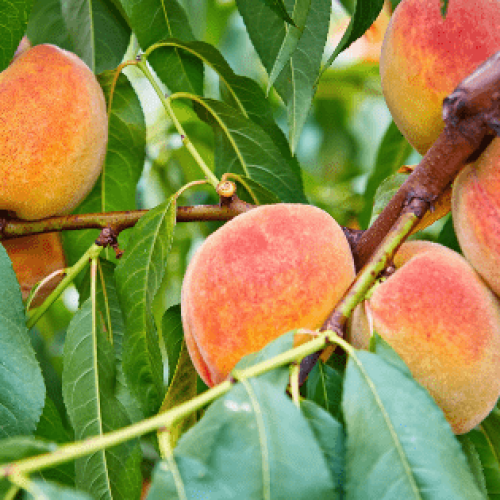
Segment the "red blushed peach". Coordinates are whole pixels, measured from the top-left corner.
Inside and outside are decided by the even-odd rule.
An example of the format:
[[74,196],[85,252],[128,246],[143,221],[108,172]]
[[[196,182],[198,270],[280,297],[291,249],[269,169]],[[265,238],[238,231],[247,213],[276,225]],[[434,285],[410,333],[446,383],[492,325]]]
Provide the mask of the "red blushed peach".
[[315,329],[320,327],[355,277],[354,264],[349,245],[339,224],[325,212],[313,206],[293,204],[278,204],[258,207],[236,217],[206,239],[189,264],[183,283],[181,305],[185,339],[193,362],[203,380],[211,386],[224,380],[239,360],[245,355],[259,350],[272,340],[292,329],[300,328]]
[[447,16],[443,20],[440,10],[440,2],[435,0],[403,0],[395,10],[385,36],[381,52],[380,69],[383,92],[395,123],[411,144],[422,154],[426,152],[439,135],[445,125],[442,119],[442,103],[444,98],[454,90],[457,85],[483,62],[500,49],[500,0],[454,0],[449,2]]
[[349,339],[356,348],[367,348],[373,330],[386,340],[405,362],[416,380],[425,387],[443,411],[453,430],[457,434],[468,432],[485,418],[495,405],[500,395],[500,306],[497,299],[467,261],[457,253],[441,245],[425,241],[404,243],[395,259],[396,272],[385,281],[375,287],[369,299],[356,309],[352,319]]
[[455,230],[461,248],[465,256],[497,295],[500,295],[500,165],[500,140],[495,138],[477,161],[464,167],[455,180],[452,193],[452,213]]

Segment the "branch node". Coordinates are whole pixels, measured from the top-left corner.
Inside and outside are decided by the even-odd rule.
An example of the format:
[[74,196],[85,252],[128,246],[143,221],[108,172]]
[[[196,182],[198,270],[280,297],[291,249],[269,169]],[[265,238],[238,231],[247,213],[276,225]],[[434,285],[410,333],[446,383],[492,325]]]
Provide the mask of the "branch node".
[[112,226],[108,226],[103,228],[99,236],[95,241],[96,245],[106,247],[110,247],[114,249],[117,260],[123,255],[123,251],[119,249],[118,240],[118,233]]

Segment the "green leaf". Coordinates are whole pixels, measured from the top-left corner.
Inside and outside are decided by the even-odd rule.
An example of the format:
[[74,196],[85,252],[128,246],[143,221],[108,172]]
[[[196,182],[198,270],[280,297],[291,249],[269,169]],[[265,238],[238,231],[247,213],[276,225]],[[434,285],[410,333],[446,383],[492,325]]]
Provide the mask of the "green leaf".
[[370,226],[374,222],[394,195],[405,181],[407,180],[409,174],[405,173],[396,173],[383,180],[377,189],[374,199],[373,211],[371,217]]
[[62,14],[61,0],[35,0],[29,19],[27,30],[27,34],[28,38],[33,45],[37,45],[45,43],[53,44],[59,47],[73,52],[74,50],[66,24]]
[[180,305],[176,305],[169,308],[164,314],[162,320],[162,334],[167,356],[168,364],[168,370],[167,387],[171,384],[177,365],[182,348],[184,336],[182,324]]
[[16,50],[26,30],[28,20],[33,3],[33,0],[13,0],[15,1],[0,0],[0,38],[1,42],[0,59],[0,71],[3,71],[9,65]]
[[162,41],[163,46],[156,49],[155,53],[160,52],[166,48],[177,48],[199,59],[205,64],[211,67],[219,76],[222,99],[265,130],[279,149],[282,156],[289,164],[302,188],[301,170],[298,161],[291,153],[289,144],[283,132],[275,122],[270,104],[258,83],[247,77],[236,75],[219,51],[208,43],[196,41],[186,42],[176,39],[168,39]]
[[356,0],[355,3],[354,12],[348,27],[342,38],[332,54],[328,59],[323,69],[322,73],[331,65],[336,58],[343,50],[347,49],[350,45],[364,34],[377,18],[383,8],[384,0]]
[[[331,4],[331,0],[312,0],[302,35],[291,58],[280,74],[275,83],[276,90],[287,106],[289,136],[292,153],[296,150],[299,138],[307,117],[316,88],[316,81],[319,74],[322,56],[328,34]],[[245,23],[250,38],[262,62],[268,73],[272,71],[286,36],[286,25],[284,21],[265,5],[261,4],[256,5],[253,0],[237,0],[237,5]],[[287,11],[291,11],[295,4],[295,0],[286,0]]]
[[[74,316],[68,328],[64,349],[63,386],[63,394],[69,417],[75,432],[75,440],[81,440],[94,436],[99,436],[130,424],[127,413],[114,394],[116,381],[115,358],[112,345],[108,336],[109,332],[107,318],[96,313],[95,322],[91,297]],[[92,453],[75,461],[76,475],[76,486],[97,498],[130,499],[140,498],[141,478],[139,467],[141,456],[138,440],[131,440],[114,447]]]
[[346,469],[348,498],[370,500],[438,498],[471,499],[483,498],[475,483],[462,450],[443,415],[426,390],[390,363],[385,362],[380,356],[367,352],[357,351],[350,356],[347,364],[342,403],[347,430],[347,456]]
[[220,176],[227,172],[243,175],[250,178],[276,195],[284,202],[306,203],[307,201],[297,177],[286,158],[283,158],[278,148],[266,132],[254,122],[232,107],[220,101],[209,99],[204,99],[196,103],[196,108],[202,118],[212,125],[216,131],[215,140],[221,142],[218,147],[219,156],[216,160],[216,175]]
[[267,92],[268,92],[283,69],[290,61],[290,59],[295,51],[303,31],[311,5],[311,0],[296,0],[293,12],[293,17],[295,26],[285,26],[286,34],[275,61],[269,75],[269,79],[267,87]]
[[[136,209],[136,187],[142,172],[145,158],[146,142],[146,130],[145,119],[140,102],[127,77],[121,73],[118,79],[112,98],[111,112],[109,117],[108,144],[105,162],[102,173],[92,191],[82,203],[77,208],[74,213],[99,213],[103,212],[132,210]],[[69,264],[74,264],[91,245],[99,235],[99,230],[89,230],[64,232],[64,245]],[[114,72],[109,71],[98,76],[109,104],[109,102]],[[108,256],[114,253],[111,249],[107,249]],[[125,234],[119,238],[122,245]]]
[[[167,310],[162,320],[163,326],[162,330],[168,357],[169,373],[170,384],[159,413],[163,413],[174,407],[195,397],[197,393],[197,373],[190,358],[184,338],[180,309],[179,305],[171,307]],[[175,422],[170,426],[168,435],[170,442],[170,446],[173,448],[182,434],[196,423],[196,414],[193,413]]]
[[307,420],[282,390],[260,379],[247,380],[234,386],[229,393],[212,404],[199,423],[182,436],[172,458],[167,462],[160,462],[155,468],[149,500],[199,497],[201,491],[205,500],[246,499],[312,499],[331,499],[335,488],[325,457]]
[[176,220],[176,195],[143,216],[132,230],[124,255],[116,269],[117,290],[120,303],[125,319],[126,332],[123,348],[123,369],[130,387],[139,401],[147,417],[158,410],[164,397],[163,370],[159,341],[152,312],[152,302],[163,280],[167,263],[167,258],[171,248]]
[[[481,461],[481,457],[475,445],[475,440],[471,435],[478,431],[473,430],[466,434],[458,436],[458,439],[462,446],[462,449],[467,459],[471,471],[478,487],[485,498],[489,498],[484,471],[483,465]],[[478,445],[484,444],[479,441]],[[485,436],[480,436],[479,439],[483,438]]]
[[51,483],[38,480],[35,480],[30,482],[30,493],[26,496],[30,500],[48,500],[46,499],[55,500],[93,500],[90,496],[85,493],[69,488],[63,487],[55,483]]
[[[176,0],[122,0],[123,6],[129,18],[131,26],[143,50],[164,39],[175,37],[186,42],[194,39],[190,24],[185,12]],[[203,91],[203,66],[201,61],[184,51],[173,48],[169,50],[156,50],[150,54],[148,60],[158,76],[172,92],[182,91],[202,95]]]
[[[47,396],[44,408],[35,435],[39,438],[61,444],[67,443],[73,440],[73,436],[67,430],[53,401]],[[41,476],[46,480],[53,480],[65,485],[74,486],[75,482],[75,466],[73,461],[69,461],[44,470],[40,471]]]
[[25,317],[21,294],[18,283],[9,258],[4,248],[0,245],[0,357],[0,439],[23,434],[31,434],[35,429],[41,414],[45,401],[45,387],[40,367],[31,344],[25,322]]
[[131,30],[121,13],[110,0],[64,0],[61,2],[62,8],[62,13],[72,44],[73,50],[91,69],[94,73],[98,73],[115,68],[121,61],[127,49],[130,39]]
[[335,485],[335,493],[331,500],[344,498],[345,482],[345,473],[344,468],[345,456],[345,435],[342,425],[323,409],[311,401],[305,400],[301,403],[301,411],[307,419],[319,445],[323,452]]
[[259,205],[264,204],[275,204],[280,202],[280,200],[276,195],[253,180],[243,175],[233,174],[227,177],[238,184],[238,197],[248,202]]
[[[19,436],[21,437],[16,437],[0,440],[0,464],[5,464],[42,454],[52,452],[56,450],[57,446],[53,443],[27,436]],[[0,498],[6,498],[7,493],[11,487],[11,484],[9,480],[5,478],[0,478]]]
[[[235,371],[242,370],[249,368],[257,364],[271,359],[293,348],[294,336],[297,331],[293,330],[282,335],[270,342],[263,348],[259,351],[244,356],[237,364],[234,369]],[[259,378],[280,388],[285,389],[289,381],[289,367],[286,365],[274,369],[259,376]]]
[[[113,342],[116,364],[116,382],[115,395],[125,408],[130,417],[132,423],[144,419],[144,415],[137,400],[129,387],[123,372],[123,365],[122,361],[123,353],[123,340],[125,333],[125,325],[117,294],[114,272],[116,267],[114,263],[100,259],[98,266],[98,274],[96,300],[98,313],[102,318],[106,318],[107,323],[106,328]],[[84,302],[90,295],[90,278],[88,275],[80,288],[80,303]]]
[[286,22],[295,25],[294,20],[289,16],[284,3],[283,0],[260,0],[276,13],[280,17]]
[[448,219],[445,223],[438,237],[437,242],[454,250],[459,253],[461,253],[460,245],[459,245],[457,237],[454,229],[452,216],[448,214]]
[[340,372],[320,361],[315,366],[309,375],[307,381],[307,397],[326,410],[337,419],[341,419],[341,404],[343,377]]
[[483,467],[489,499],[500,500],[500,411],[497,405],[490,414],[476,429],[478,429],[467,434],[472,439],[479,454]]
[[403,165],[413,151],[412,147],[403,136],[392,120],[380,144],[377,154],[374,167],[368,179],[364,194],[364,206],[362,211],[359,215],[359,222],[362,227],[367,227],[371,216],[373,203],[376,191],[381,182],[394,173]]

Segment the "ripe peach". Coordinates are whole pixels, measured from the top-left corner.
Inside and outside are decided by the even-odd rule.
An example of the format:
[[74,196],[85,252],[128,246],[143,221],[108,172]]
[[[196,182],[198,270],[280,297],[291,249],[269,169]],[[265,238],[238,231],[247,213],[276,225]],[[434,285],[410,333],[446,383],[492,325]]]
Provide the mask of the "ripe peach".
[[12,211],[20,218],[30,220],[44,218],[69,212],[79,204],[92,188],[101,170],[106,150],[107,138],[107,120],[105,99],[101,88],[91,70],[75,55],[52,45],[39,45],[23,52],[15,58],[9,67],[0,74],[0,209]]
[[385,36],[381,52],[380,69],[383,92],[394,121],[410,143],[422,154],[426,152],[442,131],[444,124],[442,117],[442,101],[460,82],[500,48],[500,0],[454,0],[449,2],[447,17],[443,19],[440,12],[440,2],[435,0],[403,0],[395,10]]
[[500,305],[497,299],[466,260],[456,252],[438,244],[424,241],[412,241],[404,244],[395,256],[396,272],[385,281],[375,287],[371,296],[356,309],[352,319],[349,339],[356,348],[368,348],[371,332],[375,331],[390,344],[408,366],[415,379],[426,388],[443,411],[455,434],[467,433],[490,413],[500,395]]
[[320,327],[355,277],[354,264],[349,245],[339,224],[325,212],[313,206],[294,204],[277,204],[258,207],[236,217],[207,238],[192,259],[185,275],[182,289],[181,308],[186,343],[195,367],[203,380],[211,386],[224,380],[238,361],[245,355],[259,350],[272,340],[292,329],[300,328],[315,329]]
[[499,173],[500,159],[500,139],[494,139],[477,161],[464,167],[455,180],[452,192],[452,213],[455,230],[461,248],[465,256],[496,294],[500,296],[500,177]]
[[[4,240],[2,242],[12,262],[13,267],[22,292],[23,300],[27,299],[33,286],[52,273],[66,267],[65,258],[59,233],[46,233],[44,234],[27,236],[19,238]],[[31,305],[36,308],[54,289],[61,280],[63,276],[62,274],[47,282],[35,297]]]

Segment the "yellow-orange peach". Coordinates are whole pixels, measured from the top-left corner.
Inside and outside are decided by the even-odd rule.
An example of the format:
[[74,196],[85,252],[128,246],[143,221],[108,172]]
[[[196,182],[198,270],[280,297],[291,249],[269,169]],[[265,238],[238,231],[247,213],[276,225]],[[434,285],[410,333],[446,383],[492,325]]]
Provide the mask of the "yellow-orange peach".
[[91,70],[75,55],[52,45],[39,45],[23,52],[15,58],[9,67],[0,74],[0,209],[14,212],[19,218],[31,220],[67,213],[77,206],[89,192],[100,173],[106,150],[107,138],[107,120],[105,99],[101,88]]
[[203,380],[211,386],[224,380],[238,361],[245,355],[259,350],[272,340],[292,329],[300,328],[315,329],[320,327],[355,277],[354,264],[349,245],[338,223],[325,212],[313,206],[294,204],[277,204],[258,207],[236,217],[207,238],[192,259],[185,275],[182,289],[181,308],[186,343],[195,367]]
[[[32,288],[36,284],[52,273],[66,267],[65,258],[59,233],[46,233],[44,234],[27,236],[19,238],[4,240],[2,243],[6,250],[12,262],[13,267],[22,292],[23,300],[27,299]],[[35,296],[31,306],[36,307],[41,304],[46,297],[50,294],[61,280],[64,275],[60,274],[49,281],[41,288],[40,293]]]
[[465,256],[497,295],[500,295],[500,139],[494,139],[477,161],[464,167],[455,180],[452,192],[452,213],[455,230],[461,248]]
[[371,296],[354,311],[349,339],[356,348],[367,348],[372,330],[376,332],[387,341],[405,362],[416,380],[426,388],[443,411],[454,432],[458,434],[468,432],[485,418],[495,405],[500,395],[500,305],[497,299],[467,261],[459,254],[441,245],[425,241],[405,243],[395,256],[396,272],[385,281],[375,287]]
[[441,2],[434,0],[403,0],[395,10],[385,36],[381,52],[380,69],[383,92],[395,123],[411,144],[423,155],[439,135],[444,126],[442,118],[442,101],[458,84],[484,61],[500,49],[500,0],[454,0],[449,2],[447,16],[443,20],[440,10]]

